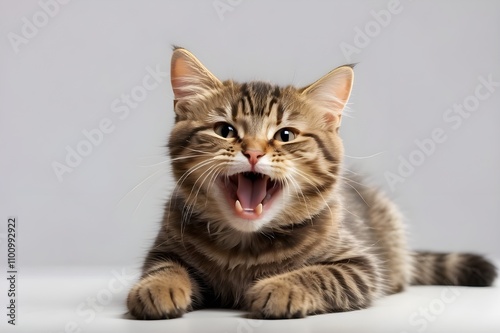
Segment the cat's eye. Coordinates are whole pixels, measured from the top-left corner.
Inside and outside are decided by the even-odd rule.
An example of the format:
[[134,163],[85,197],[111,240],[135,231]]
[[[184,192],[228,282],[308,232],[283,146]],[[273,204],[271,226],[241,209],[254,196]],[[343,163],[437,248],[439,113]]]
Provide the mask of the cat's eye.
[[214,132],[218,135],[224,138],[233,138],[237,136],[237,133],[234,127],[227,123],[217,123],[214,128]]
[[283,128],[276,132],[274,139],[283,142],[287,142],[291,141],[295,139],[297,135],[296,131],[293,129],[287,128]]

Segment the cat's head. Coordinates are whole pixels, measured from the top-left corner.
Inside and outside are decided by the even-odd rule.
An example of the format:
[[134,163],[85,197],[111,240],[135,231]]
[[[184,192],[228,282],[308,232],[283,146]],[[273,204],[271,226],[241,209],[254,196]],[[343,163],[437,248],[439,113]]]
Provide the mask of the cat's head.
[[185,201],[184,216],[187,224],[192,214],[205,217],[218,230],[228,228],[248,233],[289,227],[294,224],[306,222],[326,208],[330,201],[337,181],[343,152],[343,146],[338,134],[342,113],[351,91],[353,80],[353,71],[351,66],[338,67],[307,87],[297,88],[292,86],[282,87],[262,82],[237,83],[231,80],[221,81],[212,74],[187,50],[177,47],[173,53],[171,65],[171,80],[175,98],[174,105],[176,120],[169,142],[169,148],[173,170],[177,183],[175,192]]

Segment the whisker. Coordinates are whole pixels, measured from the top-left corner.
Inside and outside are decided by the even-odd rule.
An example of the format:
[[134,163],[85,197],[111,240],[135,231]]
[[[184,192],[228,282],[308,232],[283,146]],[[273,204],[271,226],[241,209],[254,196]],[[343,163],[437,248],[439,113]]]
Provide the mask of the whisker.
[[206,155],[200,154],[198,155],[194,155],[182,156],[176,157],[171,159],[172,163],[174,161],[190,159],[193,158],[203,157]]
[[[222,172],[224,168],[225,168],[229,165],[232,165],[231,161],[224,161],[220,163],[219,167],[215,173],[213,174],[211,179],[208,184],[207,189],[207,191],[210,191],[211,188],[214,184],[216,180]],[[224,180],[226,182],[230,179],[226,176]],[[207,204],[208,196],[207,199],[205,203],[205,207]]]
[[119,206],[124,199],[131,193],[139,187],[150,179],[157,175],[159,173],[164,171],[165,170],[161,169],[156,171],[155,172],[146,178],[138,184],[135,186],[123,196],[121,198],[115,206]]
[[[191,189],[190,193],[188,197],[185,201],[185,204],[183,208],[183,212],[185,212],[184,217],[183,215],[183,220],[186,219],[186,222],[191,217],[194,210],[197,202],[197,198],[202,187],[206,179],[217,166],[211,165],[210,165],[207,170],[203,171],[203,172],[196,180]],[[197,189],[196,193],[194,196],[194,201],[191,205],[190,201],[192,194],[196,187]],[[200,180],[201,178],[202,180],[199,186],[197,186],[197,185]],[[214,163],[216,162],[212,160],[210,162]]]
[[[184,201],[184,205],[182,210],[183,212],[183,220],[188,218],[192,215],[188,214],[187,214],[191,208],[196,202],[195,200],[195,202],[191,204],[190,201],[192,193],[195,188],[198,181],[206,172],[212,168],[212,166],[209,166],[208,170],[203,171],[201,175],[197,179],[195,183],[194,183],[188,196]],[[190,171],[187,175],[185,173],[179,180],[183,179],[179,185],[180,188],[184,182],[191,174],[199,169],[207,166],[208,165],[215,163],[216,162],[212,160],[208,160],[198,164],[196,168]]]
[[336,175],[336,177],[347,181],[348,182],[354,183],[363,187],[370,187],[367,185],[356,181],[351,178],[344,176],[343,176],[339,174],[340,175]]
[[[141,205],[144,200],[149,192],[152,190],[157,183],[158,182],[155,182],[150,185],[150,186],[142,196],[142,198],[141,198],[133,212],[133,216],[137,212]],[[161,178],[161,175],[160,176]]]
[[367,156],[352,156],[345,154],[344,155],[345,157],[355,159],[365,159],[372,158],[379,155],[386,153],[386,151],[382,151],[382,152],[375,153],[371,155]]
[[171,207],[173,199],[174,196],[177,195],[178,191],[181,187],[184,182],[192,173],[208,164],[213,163],[213,161],[211,160],[205,160],[198,163],[191,167],[179,178],[174,186],[174,188],[172,191],[168,202],[169,202],[168,208],[169,214],[167,218],[171,217],[170,216]]
[[297,169],[296,169],[293,171],[304,179],[311,185],[315,188],[315,190],[321,198],[325,204],[329,211],[333,222],[334,217],[333,212],[329,204],[322,194],[318,187],[315,185],[305,173]]
[[140,167],[153,167],[159,165],[166,164],[164,163],[169,163],[169,160],[167,160],[153,164],[147,165],[140,165]]
[[204,151],[196,149],[195,149],[188,147],[182,147],[185,149],[190,151],[199,153],[204,154],[214,154],[211,152]]
[[309,210],[309,208],[304,194],[298,183],[297,183],[293,177],[285,178],[285,179],[288,183],[289,180],[290,182],[294,187],[298,195],[299,193],[302,198],[302,202],[303,201],[308,215],[310,220],[312,221],[312,216]]

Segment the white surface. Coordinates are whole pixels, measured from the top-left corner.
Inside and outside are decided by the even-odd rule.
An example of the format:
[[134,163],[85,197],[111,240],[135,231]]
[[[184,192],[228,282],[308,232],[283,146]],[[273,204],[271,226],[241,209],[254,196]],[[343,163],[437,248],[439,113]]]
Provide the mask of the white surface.
[[[439,286],[427,287],[411,287],[405,292],[380,299],[370,308],[358,311],[313,316],[303,319],[281,320],[258,320],[246,319],[244,312],[229,310],[206,310],[191,312],[178,319],[155,321],[139,321],[126,318],[124,304],[129,285],[135,277],[131,269],[81,269],[77,270],[57,269],[22,273],[19,287],[19,303],[18,324],[14,327],[6,324],[4,318],[0,324],[1,332],[46,333],[73,332],[66,329],[75,324],[75,332],[152,332],[196,332],[231,333],[284,332],[288,333],[303,332],[330,332],[411,333],[415,332],[464,333],[495,333],[500,331],[500,287],[484,288],[448,287]],[[116,275],[121,275],[123,279],[117,279]]]
[[[7,37],[9,33],[22,34],[23,18],[30,20],[42,10],[38,0],[0,1],[0,153],[0,218],[18,215],[22,266],[112,265],[132,265],[141,262],[156,233],[166,195],[172,188],[164,146],[174,118],[171,89],[168,75],[172,43],[189,48],[216,76],[240,80],[261,79],[286,84],[307,85],[340,64],[358,62],[348,116],[343,118],[341,131],[348,155],[347,162],[366,174],[395,200],[408,220],[412,248],[446,251],[473,251],[500,257],[500,172],[500,107],[500,86],[496,88],[456,130],[442,118],[447,109],[473,95],[482,75],[500,83],[500,1],[442,0],[430,1],[400,0],[402,10],[364,47],[347,59],[341,51],[342,43],[355,44],[356,31],[377,24],[372,13],[387,10],[390,0],[360,1],[289,0],[137,1],[133,0],[75,1],[60,6],[59,12],[15,53]],[[397,172],[401,157],[406,159],[417,149],[414,141],[426,139],[437,126],[444,129],[448,138],[392,191],[384,177],[385,172]],[[115,127],[60,183],[52,168],[53,161],[64,162],[68,146],[73,149],[86,140],[82,131],[95,129],[104,118],[112,120]],[[113,113],[112,102],[142,87],[147,68],[167,73],[160,84],[123,119],[124,113]],[[214,6],[217,1],[236,5],[220,19]],[[0,250],[6,228],[3,221],[0,225]]]

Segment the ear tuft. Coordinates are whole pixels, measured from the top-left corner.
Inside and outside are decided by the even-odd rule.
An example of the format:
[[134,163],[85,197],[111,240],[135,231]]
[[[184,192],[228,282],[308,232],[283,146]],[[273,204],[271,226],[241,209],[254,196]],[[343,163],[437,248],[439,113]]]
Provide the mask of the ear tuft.
[[221,86],[221,82],[191,53],[186,49],[174,46],[174,49],[171,61],[171,82],[175,98],[177,100],[193,97],[197,95],[202,95],[207,92]]

